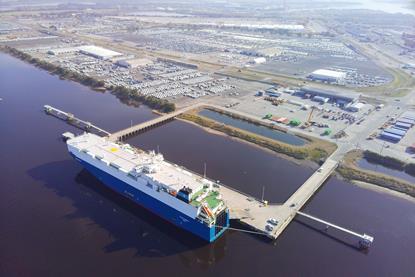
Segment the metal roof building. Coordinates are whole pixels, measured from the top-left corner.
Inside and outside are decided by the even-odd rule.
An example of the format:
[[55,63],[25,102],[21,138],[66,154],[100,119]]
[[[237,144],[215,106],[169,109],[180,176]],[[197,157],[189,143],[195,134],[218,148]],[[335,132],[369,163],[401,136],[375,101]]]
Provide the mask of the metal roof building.
[[331,91],[310,87],[302,87],[302,88],[294,94],[302,96],[308,93],[311,97],[318,96],[329,98],[332,100],[338,102],[342,101],[347,103],[354,102],[359,98],[359,94],[352,92]]
[[92,56],[96,58],[103,59],[103,60],[122,55],[122,53],[116,52],[111,50],[96,46],[90,45],[86,45],[88,46],[81,46],[79,47],[79,51],[84,54]]
[[154,63],[150,60],[145,58],[139,58],[139,59],[121,60],[117,61],[117,65],[128,68],[135,68],[144,66]]
[[337,82],[342,80],[346,77],[346,73],[344,72],[337,71],[324,69],[319,69],[314,71],[307,77],[313,80],[323,81],[330,82]]

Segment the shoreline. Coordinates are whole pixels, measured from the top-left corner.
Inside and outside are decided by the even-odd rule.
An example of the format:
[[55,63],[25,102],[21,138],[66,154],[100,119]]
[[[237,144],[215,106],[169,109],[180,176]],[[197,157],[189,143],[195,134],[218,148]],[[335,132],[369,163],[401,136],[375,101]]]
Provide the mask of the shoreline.
[[[178,119],[203,129],[206,132],[227,137],[259,149],[276,155],[281,158],[298,165],[314,169],[316,164],[328,157],[337,147],[335,144],[323,141],[319,143],[325,143],[327,147],[333,145],[335,146],[334,150],[328,152],[318,147],[319,146],[315,139],[304,136],[297,136],[309,142],[304,146],[294,146],[275,140],[263,137],[255,133],[243,130],[233,126],[222,124],[212,119],[201,116],[193,111],[177,117]],[[153,112],[159,113],[163,110],[162,106],[158,105],[159,99],[154,100],[150,98],[150,105],[144,102],[141,96],[134,91],[124,87],[117,87],[108,89],[104,87],[104,81],[81,75],[63,68],[38,59],[15,48],[9,47],[0,47],[0,51],[43,70],[64,80],[71,81],[97,92],[105,93],[107,90],[118,98],[123,104],[128,105],[137,106],[143,104],[150,108],[153,108]],[[352,157],[352,159],[349,154],[344,157],[344,163],[336,171],[338,175],[352,184],[356,184],[365,188],[374,190],[379,192],[383,192],[415,202],[415,186],[406,181],[396,177],[361,168],[356,163],[356,157]],[[239,120],[251,121],[243,118],[238,118],[232,114],[224,113]],[[214,127],[201,124],[210,121],[214,123]],[[317,160],[313,155],[312,150],[317,151]],[[252,123],[270,128],[263,124],[252,121]],[[167,101],[161,101],[165,104],[173,104]],[[283,128],[274,128],[280,131],[284,132]],[[213,109],[213,111],[221,113],[222,112]],[[311,147],[314,142],[317,146]],[[68,72],[69,76],[65,76]],[[199,118],[201,122],[197,122]],[[137,97],[132,97],[136,94]]]
[[[373,190],[379,192],[387,193],[393,196],[406,199],[415,202],[415,187],[405,180],[389,175],[363,169],[358,166],[355,162],[359,155],[356,155],[356,150],[344,156],[343,164],[336,170],[336,176],[354,185],[359,185],[364,188]],[[228,137],[235,140],[249,145],[276,155],[281,158],[302,166],[306,166],[310,168],[314,169],[317,162],[309,159],[299,159],[280,152],[275,151],[264,146],[251,141],[246,140],[240,137],[229,134],[221,130],[218,130],[209,126],[205,126],[187,118],[180,117],[179,119],[194,125],[209,133]],[[220,124],[220,123],[208,118],[205,120],[209,120]],[[250,132],[242,130],[239,131],[248,133]],[[203,119],[203,116],[197,116]]]
[[32,65],[45,71],[52,75],[58,76],[62,80],[67,80],[75,82],[85,86],[97,92],[105,93],[108,91],[119,99],[122,103],[129,105],[136,106],[140,104],[144,104],[151,109],[155,109],[161,112],[168,113],[174,111],[176,108],[175,104],[164,99],[159,99],[153,96],[146,96],[139,94],[137,90],[132,89],[122,86],[111,86],[107,87],[104,80],[100,80],[71,70],[35,57],[16,48],[8,46],[0,46],[0,51],[22,61]]
[[399,198],[404,200],[409,201],[415,204],[415,197],[413,197],[407,194],[388,188],[379,186],[375,184],[365,182],[361,181],[353,181],[352,179],[351,183],[356,186],[369,190]]
[[280,158],[301,166],[307,167],[312,169],[316,169],[317,167],[316,168],[317,163],[313,161],[305,159],[301,160],[287,155],[282,153],[276,152],[272,150],[257,144],[242,139],[237,137],[231,136],[223,132],[203,126],[200,125],[195,122],[191,121],[179,117],[176,119],[185,122],[201,129],[210,134],[216,135],[229,138],[238,142],[246,144],[251,147],[253,147],[262,151],[275,155]]
[[[323,141],[322,140],[318,141],[312,138],[308,138],[308,143],[303,146],[296,146],[262,136],[253,132],[246,131],[230,125],[223,124],[212,119],[204,117],[198,114],[198,110],[193,110],[193,111],[180,115],[179,118],[189,122],[191,122],[201,127],[206,128],[210,131],[212,130],[233,138],[236,138],[242,141],[247,142],[261,148],[281,155],[285,158],[286,157],[299,161],[311,161],[317,163],[317,164],[324,160],[334,152],[337,147],[335,144]],[[260,125],[266,127],[268,126]]]
[[343,162],[336,170],[342,178],[351,182],[362,182],[366,183],[382,188],[390,190],[407,195],[407,196],[415,199],[415,185],[407,181],[394,176],[389,175],[366,169],[360,167],[357,163],[359,159],[363,158],[363,150],[353,150],[344,156]]

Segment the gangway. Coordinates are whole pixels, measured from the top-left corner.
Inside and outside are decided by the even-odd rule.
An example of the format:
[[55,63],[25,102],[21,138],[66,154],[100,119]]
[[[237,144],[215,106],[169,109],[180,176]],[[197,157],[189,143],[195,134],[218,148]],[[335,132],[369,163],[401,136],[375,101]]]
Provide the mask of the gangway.
[[371,236],[366,234],[361,234],[345,228],[326,221],[302,212],[298,211],[297,212],[298,216],[299,215],[326,225],[327,229],[329,227],[339,230],[348,234],[359,238],[359,244],[361,248],[366,248],[370,247],[374,240],[374,237]]

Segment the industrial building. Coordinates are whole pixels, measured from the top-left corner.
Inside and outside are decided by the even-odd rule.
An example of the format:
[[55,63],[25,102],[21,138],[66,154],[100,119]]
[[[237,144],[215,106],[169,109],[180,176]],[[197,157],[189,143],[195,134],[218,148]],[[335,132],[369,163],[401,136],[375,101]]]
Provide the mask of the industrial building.
[[197,69],[198,67],[198,65],[189,63],[176,60],[172,59],[162,58],[157,58],[157,62],[161,62],[168,63],[179,66],[192,69]]
[[255,58],[248,63],[252,64],[261,64],[266,62],[266,58],[262,57],[257,57],[259,58]]
[[122,53],[116,52],[111,50],[96,46],[90,45],[86,45],[88,46],[82,46],[78,47],[79,51],[83,54],[87,55],[100,59],[105,60],[109,59],[113,57],[120,56],[122,55]]
[[135,59],[125,60],[125,59],[117,61],[116,64],[119,66],[132,69],[135,68],[141,67],[152,64],[153,63],[151,60],[144,58],[140,58],[142,59]]
[[68,47],[66,48],[59,48],[48,50],[47,54],[48,53],[50,55],[55,55],[66,54],[80,51],[78,47]]
[[312,72],[312,73],[308,75],[308,78],[314,81],[319,81],[332,83],[339,82],[345,79],[347,73],[338,71],[323,69],[319,69]]
[[329,101],[333,101],[342,106],[355,102],[359,97],[359,95],[355,93],[351,92],[343,93],[344,92],[334,91],[330,91],[309,87],[303,87],[295,92],[294,95],[300,96],[301,97],[314,98],[315,96],[319,96],[325,98],[329,98]]
[[356,102],[356,103],[351,104],[348,108],[349,111],[354,112],[359,112],[361,109],[365,107],[365,104],[360,102]]
[[330,99],[326,97],[318,96],[314,96],[312,99],[313,101],[323,103],[327,103]]

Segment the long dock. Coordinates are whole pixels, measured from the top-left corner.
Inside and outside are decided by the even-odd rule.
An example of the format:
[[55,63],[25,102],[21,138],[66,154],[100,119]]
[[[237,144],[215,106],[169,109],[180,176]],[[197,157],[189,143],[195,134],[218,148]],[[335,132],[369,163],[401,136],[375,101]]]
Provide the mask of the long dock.
[[97,134],[107,136],[112,134],[108,132],[89,122],[80,119],[75,117],[73,114],[65,112],[49,105],[44,105],[44,111],[48,114],[54,116],[58,118],[66,121],[72,125],[78,128],[82,129],[86,131],[95,131]]
[[[268,205],[267,201],[257,199],[249,195],[227,186],[223,184],[218,184],[218,189],[230,210],[231,219],[236,219],[256,232],[263,234],[274,240],[278,238],[297,215],[300,215],[359,238],[359,243],[361,247],[369,247],[374,240],[371,236],[364,234],[360,234],[328,222],[313,216],[308,215],[300,211],[303,207],[331,175],[337,167],[338,163],[335,159],[335,153],[325,161],[325,163],[311,176],[282,204],[272,204]],[[93,128],[106,134],[108,140],[116,142],[174,119],[177,116],[188,111],[210,105],[202,103],[188,107],[184,108],[172,113],[164,115],[111,134],[100,128],[95,126],[90,123],[76,118],[70,114],[46,105],[45,110],[49,113],[59,117],[62,115],[69,121],[74,121],[88,124],[89,128]],[[221,107],[214,106],[216,109]],[[272,223],[270,219],[274,219]]]
[[137,134],[160,125],[172,120],[179,115],[189,111],[200,107],[206,104],[201,103],[178,110],[158,117],[153,119],[130,127],[119,131],[109,135],[109,140],[114,141],[120,141],[124,140],[129,137]]
[[[222,186],[220,191],[223,195],[223,199],[226,199],[227,203],[230,208],[232,218],[238,219],[243,223],[258,231],[265,233],[269,237],[276,240],[289,224],[295,217],[297,213],[307,202],[329,177],[337,167],[337,162],[333,160],[329,159],[328,159],[290,198],[282,204],[274,204],[268,205],[262,201],[242,194],[230,188]],[[274,225],[272,231],[267,231],[266,227],[270,218],[276,219],[279,223]]]
[[366,234],[361,234],[345,228],[326,221],[315,217],[305,213],[298,211],[297,210],[297,214],[307,218],[323,224],[327,227],[326,228],[330,227],[341,231],[352,236],[356,237],[360,239],[359,244],[363,247],[368,247],[373,243],[374,239],[373,237]]

